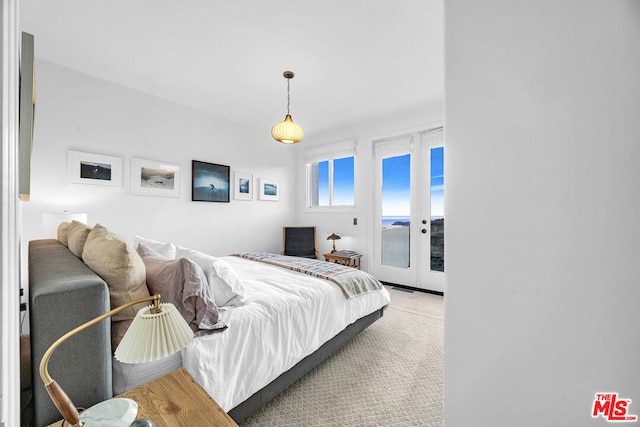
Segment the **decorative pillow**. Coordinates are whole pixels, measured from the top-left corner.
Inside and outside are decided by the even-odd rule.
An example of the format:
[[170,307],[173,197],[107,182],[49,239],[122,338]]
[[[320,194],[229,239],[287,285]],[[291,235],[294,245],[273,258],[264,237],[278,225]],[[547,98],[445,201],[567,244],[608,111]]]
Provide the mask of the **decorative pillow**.
[[60,223],[57,229],[57,238],[64,246],[68,246],[68,227],[71,223],[67,221]]
[[200,252],[195,250],[177,246],[176,257],[182,257],[190,259],[199,265],[204,272],[213,294],[216,305],[220,307],[227,305],[232,306],[237,306],[245,303],[245,289],[243,284],[235,272],[229,264],[223,260]]
[[166,258],[172,259],[176,259],[176,246],[172,243],[165,243],[149,239],[136,235],[134,238],[134,247],[138,248],[139,243],[152,249],[159,254]]
[[78,221],[74,220],[67,226],[67,245],[70,251],[75,255],[80,258],[82,258],[85,244],[88,235],[91,230],[87,225]]
[[204,273],[200,266],[187,258],[171,259],[163,256],[151,248],[143,244],[138,244],[137,251],[145,265],[147,286],[151,294],[161,294],[161,302],[169,302],[174,304],[185,320],[195,332],[199,329],[215,329],[219,313],[214,301]]
[[[136,251],[121,237],[97,223],[88,235],[86,241],[82,258],[85,263],[89,267],[106,281],[109,288],[111,309],[119,307],[134,300],[150,296],[145,282],[146,274],[144,263]],[[111,317],[112,348],[114,351],[134,318],[138,310],[144,307],[148,303],[141,303],[128,308]]]

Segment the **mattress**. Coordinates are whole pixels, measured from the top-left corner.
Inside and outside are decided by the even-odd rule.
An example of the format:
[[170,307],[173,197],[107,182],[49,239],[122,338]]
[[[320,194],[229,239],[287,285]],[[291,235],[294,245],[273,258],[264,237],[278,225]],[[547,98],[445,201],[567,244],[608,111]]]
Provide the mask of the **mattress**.
[[219,307],[221,320],[227,323],[228,328],[223,331],[198,336],[178,355],[148,364],[126,365],[114,360],[114,394],[118,394],[151,380],[183,365],[199,384],[213,397],[223,410],[228,411],[241,403],[299,362],[356,320],[386,306],[390,300],[388,291],[384,288],[347,299],[338,285],[330,281],[279,267],[234,256],[221,257],[229,263],[243,283],[246,290],[246,303],[237,307]]

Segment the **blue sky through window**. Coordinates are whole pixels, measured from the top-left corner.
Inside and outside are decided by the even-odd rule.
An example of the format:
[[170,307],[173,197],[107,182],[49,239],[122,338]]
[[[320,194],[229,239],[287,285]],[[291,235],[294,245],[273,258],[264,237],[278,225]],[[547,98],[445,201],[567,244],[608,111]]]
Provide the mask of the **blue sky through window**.
[[329,206],[329,161],[322,161],[318,163],[318,196],[319,194],[318,206]]
[[[382,207],[383,217],[410,217],[410,154],[406,155],[386,158],[382,162],[382,180],[383,184],[382,197]],[[430,191],[431,201],[431,218],[444,217],[444,147],[431,148],[431,187],[425,191]]]
[[444,217],[444,147],[431,148],[431,217]]
[[383,217],[408,217],[410,214],[410,154],[382,159],[382,181],[383,185],[382,194],[382,213]]
[[334,159],[334,205],[345,205],[349,206],[354,204],[354,157],[346,157],[348,158]]

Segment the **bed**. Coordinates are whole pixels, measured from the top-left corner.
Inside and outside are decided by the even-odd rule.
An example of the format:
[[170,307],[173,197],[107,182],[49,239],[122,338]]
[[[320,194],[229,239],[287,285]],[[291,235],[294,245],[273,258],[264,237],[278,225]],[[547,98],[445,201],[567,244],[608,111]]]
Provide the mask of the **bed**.
[[[337,283],[322,276],[236,255],[214,258],[234,275],[241,287],[225,304],[216,304],[217,316],[206,329],[198,329],[195,338],[182,352],[165,359],[147,364],[131,365],[123,364],[114,359],[111,344],[102,331],[97,339],[101,348],[98,366],[67,368],[63,366],[55,367],[69,372],[53,371],[73,385],[61,384],[79,406],[88,406],[156,378],[183,366],[236,422],[241,422],[383,315],[383,310],[389,302],[389,293],[382,287],[348,297]],[[55,305],[56,316],[76,311],[73,321],[80,322],[77,311],[104,311],[104,292],[91,297],[102,301],[79,302],[61,282],[75,281],[72,275],[98,282],[98,289],[102,286],[100,275],[73,262],[74,269],[68,269],[70,248],[59,241],[30,241],[30,286],[38,301],[33,302],[37,316],[31,315],[32,345],[32,360],[35,367],[55,331],[47,327],[46,338],[39,336],[51,314],[44,313],[43,295],[52,292],[54,296],[66,292],[64,300],[71,310]],[[135,246],[147,244],[170,259],[172,249],[174,259],[184,259],[186,254],[197,252],[169,244],[136,237]],[[37,425],[49,423],[52,416],[58,417],[45,394],[34,390]],[[100,392],[88,398],[83,379],[96,376]],[[53,280],[41,270],[53,268],[69,270],[55,272]],[[78,402],[75,396],[79,393],[93,401]],[[93,333],[85,338],[76,338],[97,341]],[[210,255],[197,253],[193,260]],[[48,256],[42,256],[43,247],[47,248]],[[65,350],[61,347],[56,354]]]

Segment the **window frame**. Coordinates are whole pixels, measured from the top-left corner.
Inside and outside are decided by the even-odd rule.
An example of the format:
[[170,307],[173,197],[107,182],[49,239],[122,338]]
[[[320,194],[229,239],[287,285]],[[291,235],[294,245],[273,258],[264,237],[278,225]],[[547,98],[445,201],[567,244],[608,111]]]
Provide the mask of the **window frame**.
[[[305,170],[305,211],[310,212],[352,212],[357,210],[357,187],[358,189],[357,156],[356,149],[358,141],[354,138],[336,143],[313,147],[309,149],[305,150],[304,156]],[[334,160],[353,157],[353,205],[334,205]],[[313,164],[328,161],[328,180],[329,204],[321,206],[313,206],[312,203],[314,179],[313,168]]]

